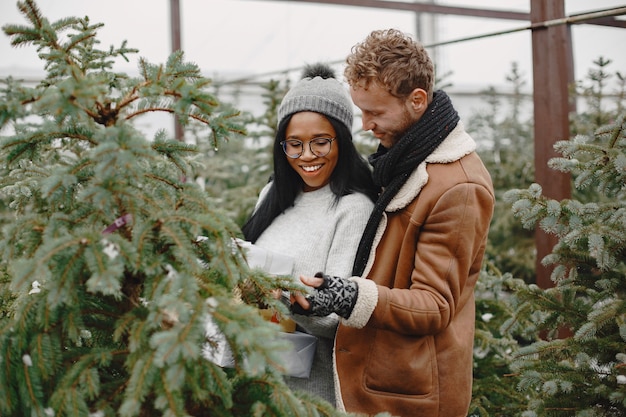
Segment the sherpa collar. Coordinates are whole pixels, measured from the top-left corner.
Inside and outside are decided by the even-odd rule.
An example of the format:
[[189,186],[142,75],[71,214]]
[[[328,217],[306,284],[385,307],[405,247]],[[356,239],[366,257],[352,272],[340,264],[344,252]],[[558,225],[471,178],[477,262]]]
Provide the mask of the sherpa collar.
[[462,122],[459,122],[446,138],[417,168],[409,177],[406,182],[400,189],[387,206],[385,211],[392,212],[399,210],[407,206],[410,202],[414,200],[424,186],[428,181],[428,174],[426,168],[427,163],[449,163],[458,160],[476,150],[476,143],[472,138],[465,130]]

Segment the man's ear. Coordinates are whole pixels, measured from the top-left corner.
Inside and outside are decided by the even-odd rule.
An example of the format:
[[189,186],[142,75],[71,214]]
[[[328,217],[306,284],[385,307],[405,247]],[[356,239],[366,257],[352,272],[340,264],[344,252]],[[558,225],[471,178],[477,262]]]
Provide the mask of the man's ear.
[[417,114],[422,114],[427,109],[428,105],[428,95],[426,91],[420,88],[416,88],[410,93],[409,98],[410,105]]

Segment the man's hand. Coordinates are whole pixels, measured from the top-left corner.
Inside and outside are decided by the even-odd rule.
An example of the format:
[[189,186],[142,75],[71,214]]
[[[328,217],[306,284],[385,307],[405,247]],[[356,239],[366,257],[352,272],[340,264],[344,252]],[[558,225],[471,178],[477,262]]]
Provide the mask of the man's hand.
[[342,317],[347,318],[349,317],[356,303],[358,292],[358,285],[352,281],[338,277],[334,277],[318,273],[313,277],[307,277],[301,276],[300,279],[304,284],[313,288],[312,292],[306,296],[300,294],[292,296],[292,302],[291,311],[296,314],[306,315],[325,316],[335,313]]

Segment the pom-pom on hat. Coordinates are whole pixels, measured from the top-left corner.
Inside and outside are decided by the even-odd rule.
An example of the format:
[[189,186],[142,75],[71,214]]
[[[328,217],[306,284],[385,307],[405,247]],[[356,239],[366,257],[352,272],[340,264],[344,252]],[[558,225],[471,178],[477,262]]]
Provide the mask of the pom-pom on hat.
[[353,107],[351,99],[343,85],[335,77],[335,72],[326,64],[314,64],[306,67],[303,72],[302,79],[293,86],[285,96],[278,110],[278,125],[286,117],[292,114],[304,111],[316,112],[333,118],[342,123],[351,131],[353,123]]

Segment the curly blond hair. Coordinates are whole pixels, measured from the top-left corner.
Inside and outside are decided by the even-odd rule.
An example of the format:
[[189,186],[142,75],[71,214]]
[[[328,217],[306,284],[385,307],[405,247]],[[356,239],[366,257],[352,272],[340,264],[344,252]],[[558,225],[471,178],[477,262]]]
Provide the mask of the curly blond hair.
[[395,29],[372,31],[364,41],[352,47],[350,55],[346,59],[347,66],[344,72],[347,83],[353,87],[358,86],[366,88],[371,82],[376,82],[385,88],[392,95],[399,98],[406,98],[416,87],[427,91],[429,103],[432,99],[434,84],[434,66],[427,52],[421,43],[412,39],[409,35]]

